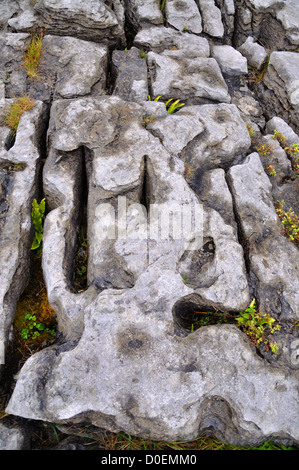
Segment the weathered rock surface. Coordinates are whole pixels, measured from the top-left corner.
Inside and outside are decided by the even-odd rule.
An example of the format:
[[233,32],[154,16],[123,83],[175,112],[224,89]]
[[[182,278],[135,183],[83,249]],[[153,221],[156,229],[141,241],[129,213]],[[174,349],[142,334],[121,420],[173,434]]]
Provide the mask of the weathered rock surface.
[[186,30],[196,34],[202,33],[202,25],[201,16],[196,4],[193,0],[166,0],[165,8],[165,12],[167,19],[168,24],[180,31]]
[[238,48],[241,53],[246,57],[249,65],[258,69],[260,69],[267,59],[267,53],[264,47],[259,44],[256,42],[254,42],[254,37],[253,39],[250,35],[243,44]]
[[[1,2],[0,119],[3,124],[5,106],[26,93],[37,100],[34,108],[23,115],[14,140],[8,127],[0,126],[0,298],[0,363],[11,343],[12,324],[18,299],[29,279],[30,246],[32,242],[31,200],[36,196],[45,196],[47,207],[43,236],[42,268],[50,306],[56,311],[57,342],[32,355],[14,377],[6,412],[16,417],[65,424],[86,422],[115,432],[122,431],[151,439],[188,440],[209,433],[231,444],[254,445],[267,441],[299,445],[298,346],[299,287],[298,246],[284,235],[274,204],[281,200],[299,216],[297,163],[298,125],[298,8],[292,0],[166,0],[164,5],[155,0],[73,2],[52,0],[8,2]],[[195,331],[185,326],[201,314],[211,313],[234,319],[255,299],[258,312],[271,315],[282,327],[273,337],[278,347],[277,355],[251,341],[236,323],[204,326]],[[44,31],[42,53],[37,80],[29,79],[22,63],[33,31]],[[79,230],[87,226],[87,284],[81,290],[75,284],[75,263]],[[0,435],[0,447],[22,449],[28,446],[19,430],[9,428],[8,435],[20,436],[7,442]],[[171,114],[168,101],[184,104]],[[285,136],[283,143],[272,137],[277,130]],[[260,72],[270,56],[267,72]],[[292,156],[285,146],[295,145]],[[269,175],[269,163],[277,172]],[[259,70],[257,75],[246,64]]]
[[65,36],[72,36],[105,44],[122,46],[125,42],[124,27],[124,10],[122,4],[119,0],[112,0],[107,2],[93,0],[87,3],[83,3],[77,0],[71,3],[67,0],[39,0],[34,4],[34,9],[40,16],[47,29],[48,34],[55,34]]
[[0,227],[1,231],[0,248],[1,255],[0,312],[0,320],[1,364],[5,363],[3,355],[6,350],[10,329],[14,318],[17,301],[28,281],[30,265],[30,250],[33,239],[31,220],[31,206],[33,198],[38,196],[39,188],[38,181],[40,177],[42,152],[39,142],[44,131],[44,119],[45,107],[42,102],[36,102],[35,108],[24,114],[19,125],[17,137],[13,147],[8,150],[4,147],[0,153],[1,197],[1,206]]
[[[258,154],[254,153],[248,156],[243,164],[233,166],[229,171],[229,179],[237,210],[240,215],[240,221],[243,233],[247,240],[250,240],[250,249],[249,253],[250,269],[256,281],[256,296],[263,311],[270,311],[282,319],[289,318],[298,318],[298,301],[299,275],[297,259],[298,251],[280,232],[275,209],[271,196],[272,185],[264,171]],[[275,252],[275,258],[272,257]]]
[[200,57],[192,59],[166,55],[153,52],[148,52],[148,61],[151,84],[153,96],[162,96],[165,100],[172,96],[176,97],[180,96],[182,100],[192,99],[192,102],[204,102],[204,100],[215,101],[228,103],[232,100],[229,95],[228,90],[217,61],[213,58],[204,58]]
[[274,91],[276,97],[284,108],[288,110],[290,118],[294,126],[298,129],[299,115],[299,83],[298,79],[299,65],[299,55],[294,52],[275,51],[271,54],[267,72],[265,76],[265,83],[267,87]]

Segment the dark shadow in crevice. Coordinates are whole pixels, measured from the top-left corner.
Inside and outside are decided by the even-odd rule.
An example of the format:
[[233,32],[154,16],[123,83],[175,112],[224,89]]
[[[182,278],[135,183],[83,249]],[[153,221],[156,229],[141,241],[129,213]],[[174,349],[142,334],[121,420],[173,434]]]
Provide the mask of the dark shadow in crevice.
[[196,294],[192,294],[182,298],[176,302],[173,308],[174,331],[175,335],[184,337],[187,336],[194,331],[203,326],[228,323],[233,324],[237,323],[235,319],[237,312],[229,311],[225,312],[219,311],[214,307],[203,302],[200,296]]
[[72,284],[76,293],[80,293],[86,290],[88,286],[87,279],[88,255],[87,223],[87,213],[88,191],[87,165],[90,165],[91,154],[87,148],[82,147],[81,164],[80,193],[79,202],[80,206],[78,212],[78,217],[76,229],[76,242],[75,251],[73,259],[72,280]]

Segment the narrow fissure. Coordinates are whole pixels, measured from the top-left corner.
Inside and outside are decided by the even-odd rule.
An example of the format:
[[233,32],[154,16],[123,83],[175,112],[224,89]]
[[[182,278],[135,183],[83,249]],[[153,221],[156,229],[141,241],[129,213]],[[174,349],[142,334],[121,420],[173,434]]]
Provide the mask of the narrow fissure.
[[88,192],[87,166],[89,163],[91,158],[87,148],[83,147],[82,152],[81,179],[81,188],[79,201],[80,203],[78,223],[76,231],[76,236],[77,240],[73,263],[72,278],[72,284],[75,292],[80,293],[87,289],[87,275],[88,253],[87,226],[87,214]]
[[254,274],[252,273],[249,253],[251,248],[251,240],[247,239],[243,231],[239,214],[237,209],[236,204],[235,198],[232,190],[229,177],[226,172],[225,177],[231,196],[234,216],[236,222],[237,230],[237,235],[238,241],[241,246],[243,250],[244,261],[245,265],[247,280],[251,297],[257,298],[257,294],[255,286],[256,282],[256,279],[254,279]]

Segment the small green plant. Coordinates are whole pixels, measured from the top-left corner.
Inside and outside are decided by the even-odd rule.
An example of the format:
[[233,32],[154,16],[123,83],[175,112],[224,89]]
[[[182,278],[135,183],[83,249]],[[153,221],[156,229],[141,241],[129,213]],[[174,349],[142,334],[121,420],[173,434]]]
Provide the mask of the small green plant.
[[[169,99],[165,104],[165,105],[167,109],[168,113],[172,114],[173,113],[179,108],[185,105],[183,104],[185,103],[180,103],[179,104],[180,100],[177,100],[170,104],[173,99]],[[170,106],[167,105],[171,104],[170,105]]]
[[146,51],[145,53],[142,49],[140,52],[140,54],[141,58],[146,59],[147,57]]
[[297,215],[293,211],[290,207],[288,211],[284,210],[285,201],[283,200],[281,201],[277,201],[275,205],[276,207],[276,211],[281,221],[282,227],[282,233],[290,240],[299,246],[299,219]]
[[29,313],[25,315],[25,319],[27,324],[27,327],[22,329],[21,334],[22,339],[26,339],[24,340],[30,339],[34,340],[38,338],[40,336],[41,332],[49,333],[51,336],[55,335],[55,330],[53,329],[48,328],[43,322],[38,322],[36,316],[36,315]]
[[[180,103],[179,104],[180,100],[177,100],[172,103],[173,99],[170,99],[166,101],[165,105],[167,109],[168,113],[172,114],[173,113],[179,108],[185,105],[184,103]],[[160,96],[158,96],[152,101],[160,101],[158,100],[162,97]],[[148,96],[148,101],[150,101],[152,100],[149,94]]]
[[270,57],[270,55],[269,54],[266,60],[262,65],[260,69],[258,69],[252,66],[248,65],[249,73],[249,82],[256,84],[261,81],[263,80],[268,68]]
[[190,282],[189,279],[185,276],[187,275],[182,275],[182,277],[185,283],[189,283]]
[[9,108],[5,115],[4,124],[8,126],[11,130],[15,137],[17,130],[21,117],[24,112],[29,110],[33,108],[36,102],[27,95],[25,95],[20,97],[16,100],[10,104]]
[[291,160],[293,169],[298,177],[299,177],[299,144],[295,144],[287,145],[286,139],[284,135],[279,131],[274,130],[274,135],[273,133],[272,138],[277,139],[280,144],[283,148],[286,153]]
[[150,123],[155,121],[156,119],[156,117],[149,115],[151,116],[144,116],[142,120],[142,124],[144,128],[145,127]]
[[165,8],[165,6],[166,0],[159,0],[159,7],[162,12]]
[[158,100],[162,97],[161,96],[157,96],[156,98],[152,100],[150,95],[148,95],[148,101],[160,101]]
[[262,343],[267,349],[271,349],[272,353],[277,354],[278,350],[277,345],[268,338],[268,336],[276,331],[280,330],[281,326],[274,323],[277,321],[268,314],[260,313],[256,312],[255,302],[254,298],[249,306],[244,312],[240,312],[240,316],[236,318],[239,325],[244,332],[249,337],[250,341],[253,345],[258,346]]
[[268,172],[270,176],[276,176],[277,174],[277,173],[275,169],[272,165],[268,164],[266,166],[267,172]]
[[42,246],[43,232],[43,219],[45,211],[45,198],[38,204],[36,199],[33,200],[32,205],[32,222],[35,229],[35,237],[32,245],[31,250],[36,250],[40,251]]
[[258,152],[264,156],[270,156],[273,152],[273,146],[271,145],[267,146],[264,144],[260,145],[262,146],[256,148],[257,152]]
[[192,332],[203,326],[207,326],[217,324],[224,324],[229,322],[232,321],[231,317],[229,314],[221,312],[193,312],[199,314],[199,315],[194,317],[191,326],[191,332]]
[[38,77],[38,68],[40,61],[42,48],[43,34],[42,28],[39,33],[32,36],[31,40],[24,57],[24,63],[27,73],[28,77],[33,79]]

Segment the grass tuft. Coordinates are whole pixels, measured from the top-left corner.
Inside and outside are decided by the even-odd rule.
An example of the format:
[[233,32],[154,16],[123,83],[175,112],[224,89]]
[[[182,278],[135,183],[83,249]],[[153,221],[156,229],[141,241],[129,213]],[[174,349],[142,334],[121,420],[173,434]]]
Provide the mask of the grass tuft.
[[33,79],[38,77],[38,72],[37,70],[39,65],[41,55],[43,35],[42,28],[39,33],[33,35],[30,43],[25,54],[24,61],[25,69],[26,67],[28,77]]
[[20,97],[10,105],[5,117],[5,123],[12,131],[15,137],[17,130],[21,117],[24,112],[33,108],[36,102],[27,95],[25,95]]

